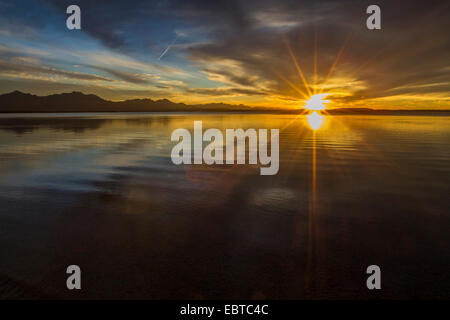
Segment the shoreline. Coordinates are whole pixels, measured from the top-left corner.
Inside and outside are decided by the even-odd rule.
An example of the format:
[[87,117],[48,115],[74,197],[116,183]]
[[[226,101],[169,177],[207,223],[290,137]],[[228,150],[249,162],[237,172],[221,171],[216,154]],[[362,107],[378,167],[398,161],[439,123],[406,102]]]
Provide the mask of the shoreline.
[[[279,110],[281,111],[273,110],[263,110],[259,111],[249,110],[250,111],[242,110],[214,110],[182,111],[178,110],[160,111],[128,111],[102,110],[84,111],[68,110],[66,111],[3,111],[5,112],[0,111],[0,115],[29,114],[37,115],[60,114],[87,114],[85,115],[94,114],[147,114],[151,115],[164,114],[181,114],[185,115],[194,114],[263,114],[286,115],[305,115],[304,110],[299,111]],[[328,110],[325,112],[318,112],[322,115],[338,116],[343,115],[366,115],[370,116],[385,115],[424,115],[431,116],[435,115],[439,116],[446,115],[450,115],[450,110],[373,110],[369,112],[356,111],[343,111],[338,109],[336,110]]]

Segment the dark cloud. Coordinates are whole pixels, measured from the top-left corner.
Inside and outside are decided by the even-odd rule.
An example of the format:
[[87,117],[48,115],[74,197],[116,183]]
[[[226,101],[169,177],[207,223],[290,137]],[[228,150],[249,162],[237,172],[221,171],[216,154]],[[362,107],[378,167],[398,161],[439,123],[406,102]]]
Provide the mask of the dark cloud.
[[[83,31],[98,39],[103,43],[109,47],[116,49],[125,45],[126,41],[125,42],[126,35],[120,34],[119,30],[121,25],[124,23],[131,23],[133,18],[135,18],[138,9],[129,2],[131,1],[105,1],[101,0],[93,1],[78,0],[76,4],[81,8],[82,26]],[[43,0],[44,3],[47,3],[55,7],[61,13],[61,17],[66,18],[66,8],[70,5],[74,4],[73,1],[57,0]]]
[[447,14],[448,3],[443,1],[428,3],[422,1],[410,2],[406,5],[398,2],[381,2],[382,14],[382,30],[376,31],[367,30],[365,26],[365,9],[368,3],[351,1],[342,1],[338,4],[324,1],[314,4],[310,2],[282,2],[267,7],[260,3],[259,8],[267,11],[267,25],[270,25],[270,14],[283,12],[288,10],[302,13],[308,18],[288,30],[276,28],[252,29],[243,34],[238,33],[226,35],[212,42],[187,49],[193,61],[205,65],[204,70],[208,71],[211,65],[225,61],[233,61],[241,67],[243,74],[252,76],[252,81],[239,81],[228,68],[214,69],[215,75],[221,75],[230,82],[257,87],[259,83],[270,83],[270,90],[286,96],[301,97],[288,83],[292,83],[302,91],[306,90],[288,50],[289,45],[303,73],[311,85],[313,77],[315,35],[317,39],[317,78],[319,83],[326,78],[337,56],[341,52],[338,62],[329,80],[342,78],[340,85],[345,86],[347,81],[358,82],[362,88],[352,87],[352,95],[345,98],[337,98],[344,102],[392,95],[392,88],[403,87],[397,91],[402,93],[439,92],[450,92],[450,75],[448,65],[450,48],[448,34],[450,26]]

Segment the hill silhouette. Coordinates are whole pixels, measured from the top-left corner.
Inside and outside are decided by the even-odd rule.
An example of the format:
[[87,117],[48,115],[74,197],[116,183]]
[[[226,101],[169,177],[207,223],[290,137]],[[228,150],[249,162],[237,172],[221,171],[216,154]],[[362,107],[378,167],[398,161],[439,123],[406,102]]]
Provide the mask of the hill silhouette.
[[109,101],[92,94],[86,94],[74,91],[70,93],[54,94],[46,96],[39,96],[17,91],[0,95],[0,113],[8,113],[15,112],[19,113],[28,112],[41,112],[45,113],[52,112],[184,112],[219,111],[223,112],[228,111],[268,111],[272,109],[220,103],[193,105],[187,105],[183,103],[176,103],[166,99],[155,100],[149,99],[137,99],[121,101]]
[[[13,91],[13,92],[0,95],[0,113],[20,113],[31,112],[35,113],[66,112],[250,112],[281,113],[296,114],[304,112],[304,109],[296,109],[257,107],[219,103],[189,105],[182,103],[176,103],[166,99],[155,100],[149,99],[136,99],[121,101],[109,101],[92,94],[85,94],[81,92],[76,92],[56,94],[45,96],[39,96],[19,91]],[[366,108],[340,108],[326,110],[330,114],[409,114],[434,113],[449,113],[450,110],[377,110]]]

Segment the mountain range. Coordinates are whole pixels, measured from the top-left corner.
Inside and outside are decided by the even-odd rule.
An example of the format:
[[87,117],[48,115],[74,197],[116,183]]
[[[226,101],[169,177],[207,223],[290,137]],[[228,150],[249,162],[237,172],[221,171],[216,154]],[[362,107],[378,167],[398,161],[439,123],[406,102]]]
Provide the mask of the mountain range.
[[[182,103],[176,103],[166,99],[155,100],[149,99],[137,99],[121,101],[109,101],[92,94],[85,94],[81,92],[76,92],[56,94],[45,96],[39,96],[14,90],[13,92],[0,95],[0,113],[27,113],[31,112],[35,113],[66,112],[247,112],[282,113],[295,114],[302,113],[305,109],[285,109],[279,108],[257,107],[219,103],[189,105]],[[377,110],[366,108],[340,108],[326,110],[330,114],[389,114],[406,113],[411,114],[430,113],[450,113],[450,110]]]

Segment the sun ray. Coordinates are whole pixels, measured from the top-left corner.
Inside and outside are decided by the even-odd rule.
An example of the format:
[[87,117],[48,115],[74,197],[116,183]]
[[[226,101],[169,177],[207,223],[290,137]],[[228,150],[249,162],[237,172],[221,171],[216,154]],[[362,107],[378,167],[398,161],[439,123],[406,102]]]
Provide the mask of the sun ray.
[[337,54],[335,59],[324,81],[322,82],[321,87],[319,91],[319,93],[322,93],[324,88],[337,65],[346,47],[350,40],[351,39],[354,37],[355,33],[353,32],[351,32],[347,37]]
[[284,81],[292,88],[298,93],[306,99],[310,98],[309,97],[307,94],[302,91],[297,87],[290,81],[285,77],[278,72],[274,70],[273,71],[274,73]]
[[313,94],[316,94],[317,73],[317,30],[315,27],[314,34],[314,52],[313,73]]
[[285,40],[285,41],[288,51],[295,66],[303,83],[303,84],[309,95],[312,95],[312,93],[307,82],[301,69],[297,60],[294,55],[290,46],[290,45],[286,39]]

